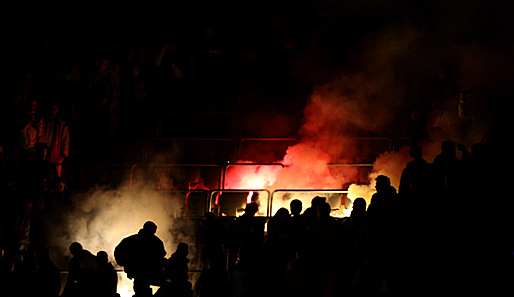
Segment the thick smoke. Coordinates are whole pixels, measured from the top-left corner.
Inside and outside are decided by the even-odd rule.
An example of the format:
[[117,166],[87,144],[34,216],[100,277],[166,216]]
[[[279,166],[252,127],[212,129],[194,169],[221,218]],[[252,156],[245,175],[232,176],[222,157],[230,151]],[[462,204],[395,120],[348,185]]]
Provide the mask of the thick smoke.
[[154,190],[147,190],[140,188],[131,188],[126,187],[118,189],[93,189],[86,193],[76,196],[75,207],[66,219],[67,233],[62,243],[80,242],[87,249],[95,253],[103,249],[112,257],[114,248],[125,236],[137,233],[146,221],[153,221],[158,225],[157,234],[166,244],[166,248],[169,253],[173,242],[170,232],[170,220],[173,214],[173,210],[179,206],[177,202],[173,201],[172,197],[168,197]]
[[[513,94],[506,86],[512,77],[511,68],[513,60],[506,48],[512,41],[503,22],[508,22],[500,8],[510,9],[510,5],[489,6],[489,14],[483,13],[485,3],[470,4],[461,2],[436,9],[435,2],[425,3],[422,8],[408,7],[396,7],[392,5],[369,5],[379,9],[371,10],[358,6],[357,10],[372,13],[370,18],[400,9],[405,13],[396,20],[378,21],[369,28],[369,32],[353,44],[348,53],[348,71],[334,75],[328,82],[316,85],[304,112],[304,122],[299,134],[301,138],[298,145],[289,149],[283,161],[298,167],[295,171],[311,175],[320,182],[317,188],[330,187],[339,188],[348,180],[344,177],[331,175],[325,163],[350,162],[361,162],[361,156],[367,154],[366,149],[351,139],[356,137],[398,135],[398,131],[391,131],[399,119],[409,119],[408,115],[425,100],[437,76],[437,67],[446,61],[452,66],[452,80],[457,90],[471,89],[475,100],[481,87],[489,87],[499,101]],[[365,197],[368,201],[374,191],[374,178],[381,174],[390,176],[393,186],[398,189],[401,172],[410,159],[405,147],[398,151],[376,155],[372,171],[368,178],[369,185],[350,185],[350,198]],[[425,158],[430,162],[440,151],[441,142],[448,139],[468,145],[481,141],[487,131],[487,129],[467,129],[451,130],[444,134],[430,134],[431,141],[423,142]],[[304,153],[310,154],[311,158],[300,156]],[[337,73],[332,67],[326,72]],[[303,68],[310,69],[308,63]]]
[[[377,152],[359,144],[356,138],[368,136],[376,137],[390,134],[391,123],[395,121],[397,111],[404,107],[407,99],[407,90],[403,85],[402,77],[398,73],[398,66],[405,65],[405,57],[410,57],[420,35],[414,29],[407,27],[399,30],[395,26],[395,30],[385,31],[374,39],[364,41],[367,50],[360,53],[358,67],[352,72],[340,73],[329,82],[315,87],[304,110],[303,122],[298,133],[299,139],[298,144],[289,147],[280,163],[286,166],[282,169],[275,169],[271,172],[260,169],[245,168],[228,174],[229,188],[303,189],[343,189],[360,178],[358,169],[354,167],[339,167],[329,165],[333,163],[374,163],[372,174],[361,181],[367,184],[378,174],[391,175],[393,180],[399,180],[399,176],[408,159],[404,151],[397,153],[388,153],[381,156],[375,161]],[[360,194],[369,200],[374,186],[359,186]],[[309,205],[311,197],[301,197],[305,205]],[[257,176],[243,180],[236,176]],[[274,205],[286,205],[285,201],[276,201]],[[356,192],[351,192],[349,198],[354,199]],[[260,180],[262,184],[248,182]],[[350,190],[355,191],[356,187],[351,185]]]
[[[69,260],[71,256],[68,249],[71,242],[80,242],[84,248],[95,254],[99,251],[106,251],[111,262],[116,268],[121,269],[116,263],[113,255],[115,246],[124,238],[138,232],[146,221],[154,221],[158,227],[156,235],[162,240],[168,257],[174,252],[179,242],[187,242],[191,247],[191,252],[193,257],[195,250],[194,246],[196,229],[194,224],[180,220],[178,215],[182,211],[183,203],[181,198],[175,197],[164,191],[160,192],[155,189],[138,185],[133,187],[125,186],[115,189],[98,188],[92,189],[85,193],[77,194],[72,197],[73,209],[65,215],[61,224],[64,228],[53,233],[52,241],[61,255],[65,255],[64,261]],[[119,276],[118,292],[129,297],[132,289],[131,281],[125,278],[125,273],[121,272]],[[63,269],[67,269],[67,262],[59,264]]]
[[396,66],[403,58],[409,54],[412,45],[416,39],[416,34],[407,29],[403,34],[397,33],[391,35],[385,34],[375,41],[366,52],[361,54],[362,62],[358,70],[352,73],[343,73],[328,83],[316,87],[305,110],[305,122],[300,133],[307,138],[317,138],[324,142],[338,136],[359,136],[363,132],[373,132],[378,134],[388,132],[387,128],[394,118],[396,110],[404,105],[405,98],[404,89],[397,77]]
[[360,197],[365,199],[368,205],[371,201],[371,197],[375,192],[375,184],[376,186],[375,178],[380,175],[384,175],[390,178],[391,184],[395,189],[399,189],[400,180],[402,171],[410,160],[407,147],[403,147],[399,151],[391,152],[387,152],[379,155],[373,164],[373,169],[369,176],[369,184],[353,184],[349,186],[349,191],[348,198],[353,201],[355,199]]
[[[293,69],[309,69],[302,78],[317,82],[304,110],[303,123],[298,133],[300,143],[289,148],[280,163],[288,165],[273,178],[275,188],[344,188],[348,182],[357,179],[355,168],[334,172],[328,163],[363,163],[363,156],[372,156],[373,168],[364,185],[351,185],[349,198],[363,197],[369,200],[374,190],[374,178],[381,174],[389,176],[393,185],[398,189],[401,172],[410,159],[405,147],[393,152],[377,154],[356,142],[356,137],[398,136],[399,121],[406,121],[404,136],[411,136],[409,114],[425,101],[436,79],[439,65],[447,61],[452,67],[452,79],[456,89],[471,89],[475,97],[483,86],[489,86],[498,99],[512,94],[506,84],[512,77],[509,70],[513,61],[501,40],[511,43],[511,38],[506,38],[509,30],[500,25],[506,20],[504,13],[497,14],[498,20],[481,15],[484,3],[471,5],[461,2],[435,9],[438,5],[433,1],[420,7],[399,7],[394,5],[370,3],[371,10],[360,5],[353,7],[357,27],[364,24],[356,18],[369,13],[369,19],[376,17],[376,22],[364,27],[357,40],[348,40],[348,48],[345,53],[346,67],[330,66],[330,59],[301,59],[306,56],[315,56],[324,52],[314,46],[299,54]],[[487,129],[462,129],[449,131],[445,134],[430,134],[431,141],[423,142],[425,159],[430,162],[440,151],[440,142],[450,139],[468,146],[482,140]],[[321,41],[328,31],[348,33],[352,30],[337,27],[349,21],[342,21],[337,26],[331,17],[311,35],[313,43]],[[380,18],[390,11],[401,11],[405,13],[396,20]],[[321,80],[309,76],[308,72],[319,73],[324,66],[326,73]],[[332,9],[327,16],[342,13],[343,9]],[[491,7],[490,12],[500,12],[499,7]],[[480,29],[471,33],[470,28]],[[320,65],[321,60],[327,64]]]
[[[405,99],[404,89],[399,85],[395,70],[395,61],[407,55],[417,36],[411,29],[390,35],[386,34],[377,39],[367,52],[363,53],[364,62],[359,72],[342,74],[331,82],[321,85],[314,90],[304,112],[304,121],[299,134],[301,138],[298,144],[289,148],[282,162],[288,167],[277,174],[277,184],[283,184],[287,188],[341,189],[355,178],[357,173],[355,168],[348,167],[335,171],[328,163],[358,163],[365,154],[369,154],[353,138],[369,135],[374,136],[389,132],[388,128],[393,121],[397,110],[403,106]],[[398,170],[390,170],[390,167],[402,167],[406,164],[404,154],[385,154],[375,162],[373,172],[398,176]]]

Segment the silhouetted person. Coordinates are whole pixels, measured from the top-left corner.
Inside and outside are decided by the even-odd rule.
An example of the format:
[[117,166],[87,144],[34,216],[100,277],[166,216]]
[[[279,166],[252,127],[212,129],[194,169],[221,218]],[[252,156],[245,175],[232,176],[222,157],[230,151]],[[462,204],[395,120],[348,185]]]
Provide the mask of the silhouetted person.
[[117,273],[115,269],[108,259],[108,254],[104,251],[99,251],[96,256],[98,265],[96,285],[96,289],[95,290],[96,296],[107,297],[115,297],[120,295],[117,292],[117,286],[118,280]]
[[262,262],[265,269],[263,274],[262,274],[263,286],[265,290],[265,295],[274,295],[281,296],[284,292],[285,279],[288,267],[296,258],[296,252],[291,237],[291,223],[289,211],[285,208],[280,208],[268,222],[268,237],[263,247],[263,255]]
[[290,221],[291,217],[289,211],[285,208],[280,208],[270,220],[269,219],[267,231],[268,239],[271,239],[277,237],[290,237],[291,227],[291,223]]
[[189,280],[188,272],[189,272],[187,255],[189,254],[189,249],[187,243],[180,243],[177,247],[176,252],[171,255],[169,259],[166,260],[164,267],[164,277],[165,281],[155,296],[192,297],[193,295],[192,286]]
[[315,220],[318,216],[318,206],[326,202],[326,197],[315,196],[311,201],[311,206],[305,210],[303,214],[302,215],[304,218],[305,223],[307,227],[311,224],[313,220]]
[[92,253],[84,249],[81,244],[77,242],[73,242],[70,246],[69,250],[73,257],[72,258],[69,263],[67,281],[62,296],[70,297],[81,296],[94,296],[94,292],[96,279],[96,273],[98,266],[96,258]]
[[188,281],[189,278],[188,273],[188,267],[189,259],[187,259],[189,252],[189,246],[185,243],[179,243],[175,252],[170,257],[166,262],[165,267],[167,277],[174,283],[182,283]]
[[461,166],[461,162],[456,155],[456,144],[452,141],[444,141],[441,146],[441,153],[437,155],[434,159],[433,164],[436,176],[435,186],[436,186],[438,190],[452,190],[459,186],[460,182]]
[[233,247],[238,253],[239,264],[238,264],[239,268],[246,270],[246,266],[253,267],[255,256],[254,252],[262,245],[264,238],[264,223],[254,216],[258,212],[258,207],[255,202],[247,203],[244,214],[237,218],[230,226],[230,235],[235,244]]
[[201,225],[198,230],[197,235],[197,247],[199,247],[203,266],[204,269],[212,267],[215,258],[223,257],[223,253],[224,245],[227,242],[228,232],[225,227],[220,222],[216,221],[214,213],[208,212],[204,216]]
[[134,291],[138,297],[152,295],[150,285],[160,285],[163,273],[163,264],[166,253],[163,242],[155,235],[157,227],[152,221],[147,221],[138,233],[123,239],[115,248],[114,255],[117,263],[123,267],[129,279],[134,279]]
[[396,190],[391,184],[389,177],[383,175],[379,175],[376,179],[376,193],[372,195],[371,201],[369,206],[367,210],[367,214],[369,221],[371,230],[374,232],[377,237],[381,237],[387,228],[389,209],[393,203],[396,198]]
[[301,200],[297,199],[293,199],[290,203],[290,208],[291,216],[293,217],[300,216],[302,209],[303,211],[303,206]]
[[302,208],[302,204],[301,200],[297,199],[293,199],[290,203],[291,217],[290,221],[291,223],[291,241],[294,247],[296,253],[300,253],[300,245],[305,235],[306,229],[306,225],[305,218],[301,214]]
[[365,221],[366,219],[366,203],[365,199],[361,198],[356,198],[353,202],[353,206],[349,221],[353,226],[360,226],[366,223]]
[[353,203],[353,208],[350,216],[343,221],[338,246],[338,251],[336,259],[336,278],[334,284],[334,288],[335,296],[368,296],[363,293],[373,288],[370,284],[371,278],[369,272],[375,246],[375,240],[373,235],[367,226],[366,209],[366,201],[362,198],[356,198]]
[[389,247],[391,246],[391,236],[396,231],[394,227],[397,219],[395,216],[396,207],[398,203],[396,189],[391,185],[389,177],[380,174],[376,179],[376,193],[372,195],[371,201],[367,211],[367,216],[369,224],[369,228],[373,235],[377,245],[377,255],[375,258],[375,268],[378,273],[386,274],[386,270],[387,260],[390,253]]
[[69,154],[69,133],[68,126],[65,120],[61,117],[59,105],[56,103],[51,105],[50,111],[48,115],[45,119],[45,139],[43,140],[48,146],[48,160],[53,163],[59,165],[55,165],[59,177],[61,174],[61,170],[62,166],[60,165]]
[[403,199],[408,199],[407,203],[412,203],[414,198],[417,201],[423,200],[424,201],[430,197],[433,191],[433,174],[432,165],[422,158],[422,146],[418,145],[414,145],[409,150],[409,155],[414,159],[408,163],[402,172],[398,194]]
[[[367,212],[366,212],[369,228],[373,234],[377,242],[378,248],[382,253],[386,253],[386,248],[388,245],[388,241],[392,231],[394,231],[392,227],[395,219],[394,213],[397,203],[398,198],[397,197],[396,190],[391,184],[391,180],[386,175],[380,175],[375,179],[376,183],[375,187],[377,191],[372,197]],[[380,258],[384,259],[386,255],[381,255]],[[379,264],[382,268],[384,264]]]
[[305,247],[304,260],[309,272],[312,283],[310,290],[310,296],[323,296],[323,291],[333,286],[329,283],[333,280],[333,262],[326,255],[335,255],[338,230],[338,225],[334,218],[330,216],[331,206],[326,202],[319,202],[317,209],[317,216],[308,227],[305,239]]
[[36,254],[35,254],[37,266],[37,271],[36,269],[37,277],[37,288],[38,296],[47,297],[55,297],[59,296],[61,290],[61,286],[60,271],[56,265],[52,262],[50,258],[48,249],[44,246],[41,246],[36,249]]
[[[242,283],[246,283],[248,287],[243,285],[242,291],[251,290],[255,284],[255,280],[257,275],[260,258],[260,250],[262,246],[264,238],[264,222],[254,216],[258,210],[258,206],[254,201],[246,205],[244,214],[231,223],[229,228],[231,245],[230,246],[230,265],[235,265],[235,274],[238,280],[246,280]],[[238,281],[237,280],[236,285],[242,284]]]

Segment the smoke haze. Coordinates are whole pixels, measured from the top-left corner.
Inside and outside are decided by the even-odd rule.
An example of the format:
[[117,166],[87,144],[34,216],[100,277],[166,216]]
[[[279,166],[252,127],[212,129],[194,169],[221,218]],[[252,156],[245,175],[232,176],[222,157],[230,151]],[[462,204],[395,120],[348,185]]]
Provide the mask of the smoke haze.
[[86,193],[78,194],[73,197],[75,208],[63,218],[65,229],[55,235],[54,241],[60,244],[61,251],[64,256],[69,254],[68,248],[71,243],[76,241],[82,244],[84,248],[95,254],[102,249],[108,253],[110,261],[115,262],[113,255],[115,246],[124,238],[138,232],[146,221],[154,221],[158,227],[156,235],[163,240],[168,258],[181,240],[188,243],[194,242],[193,234],[195,230],[185,230],[189,227],[174,219],[175,214],[181,210],[183,202],[177,198],[165,193],[139,186],[131,188],[124,186],[117,189],[91,189]]

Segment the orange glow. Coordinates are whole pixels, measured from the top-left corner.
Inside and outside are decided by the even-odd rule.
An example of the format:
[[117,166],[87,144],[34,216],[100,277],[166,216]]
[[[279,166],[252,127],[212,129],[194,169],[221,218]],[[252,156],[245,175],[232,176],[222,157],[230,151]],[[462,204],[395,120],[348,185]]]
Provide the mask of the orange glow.
[[247,199],[245,200],[247,200],[247,204],[251,203],[252,202],[252,198],[254,193],[255,192],[251,191],[248,193]]
[[219,192],[218,192],[215,198],[215,205],[218,206],[219,204],[219,199],[222,193],[221,191]]

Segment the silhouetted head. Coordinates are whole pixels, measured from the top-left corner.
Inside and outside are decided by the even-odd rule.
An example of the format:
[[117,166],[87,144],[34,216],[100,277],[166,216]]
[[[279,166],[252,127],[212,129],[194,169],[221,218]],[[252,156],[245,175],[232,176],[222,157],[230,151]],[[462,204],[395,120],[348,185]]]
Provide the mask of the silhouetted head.
[[390,187],[391,185],[389,177],[388,177],[384,175],[380,175],[376,177],[376,184],[375,189],[376,187],[377,192],[382,192]]
[[326,197],[316,196],[311,201],[311,207],[315,209],[321,204],[326,202]]
[[326,202],[325,202],[318,204],[318,217],[323,218],[328,217],[330,216],[331,208],[330,204]]
[[157,229],[157,225],[153,222],[152,221],[148,221],[144,223],[143,227],[143,231],[147,234],[155,234]]
[[353,203],[352,215],[354,212],[361,213],[366,211],[366,202],[364,198],[356,198]]
[[289,210],[285,209],[287,208],[281,207],[283,208],[278,209],[274,217],[275,217],[281,220],[287,219],[290,215]]
[[410,147],[409,151],[409,155],[413,158],[417,160],[421,159],[422,157],[422,153],[423,147],[419,145],[414,145]]
[[76,256],[83,252],[83,248],[81,244],[77,242],[73,242],[70,246],[69,248],[70,252],[73,256]]
[[100,263],[108,263],[108,254],[104,251],[99,251],[97,254],[97,262]]
[[290,202],[290,206],[291,214],[294,216],[296,216],[300,214],[302,210],[303,206],[301,200],[297,199],[295,199]]
[[245,215],[253,216],[257,213],[258,209],[258,207],[257,203],[253,202],[249,203],[248,203],[245,208]]
[[456,154],[456,147],[454,142],[452,141],[447,140],[442,143],[441,148],[442,154],[446,156],[455,156]]
[[176,252],[179,255],[186,257],[188,254],[189,253],[188,248],[188,244],[182,242],[178,244]]

